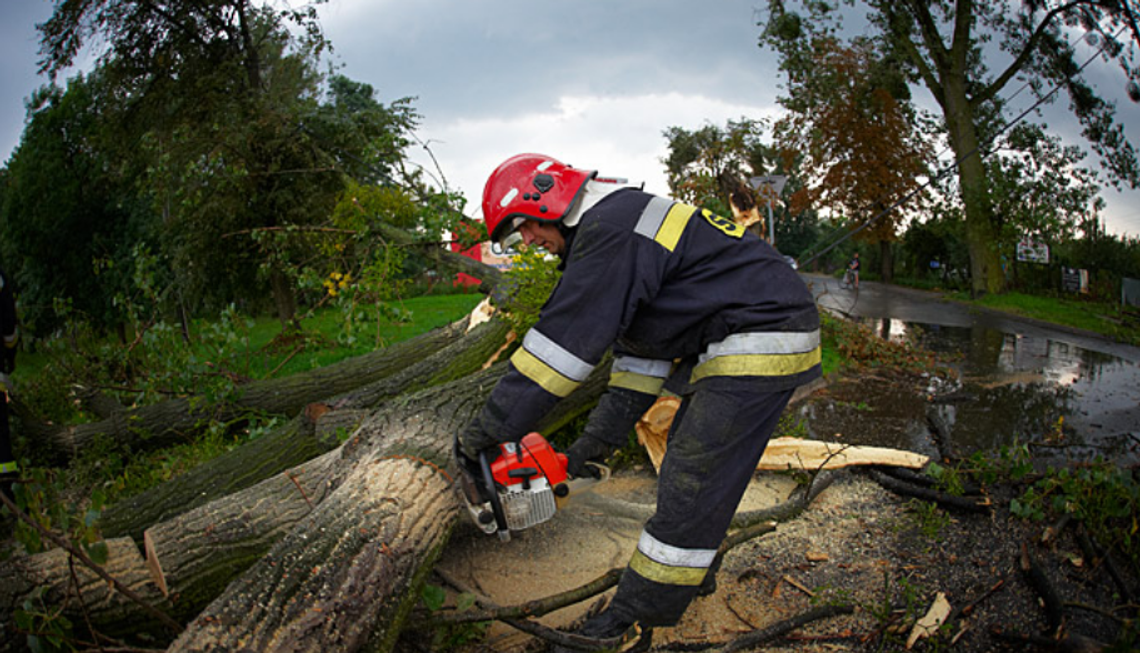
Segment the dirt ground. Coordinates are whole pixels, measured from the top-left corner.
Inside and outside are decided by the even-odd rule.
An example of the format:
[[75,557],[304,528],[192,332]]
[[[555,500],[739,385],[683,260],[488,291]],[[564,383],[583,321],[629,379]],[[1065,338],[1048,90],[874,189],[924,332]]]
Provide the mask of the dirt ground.
[[[1110,614],[1114,607],[1127,603],[1102,561],[1088,557],[1077,543],[1075,527],[1063,528],[1057,538],[1042,541],[1048,525],[1013,518],[1006,509],[1015,489],[990,488],[993,509],[981,514],[931,507],[883,488],[863,469],[839,471],[833,481],[800,516],[730,551],[719,573],[717,593],[696,600],[677,627],[655,629],[649,651],[716,650],[744,634],[768,627],[821,605],[841,603],[853,606],[852,614],[818,621],[764,644],[758,651],[906,651],[918,621],[942,593],[952,609],[947,622],[930,636],[912,640],[908,650],[996,651],[1073,650],[1011,641],[1010,636],[1047,638],[1057,633],[1049,626],[1046,605],[1019,565],[1023,547],[1064,602],[1061,635],[1069,646],[1089,639],[1109,644],[1121,638],[1121,622]],[[576,588],[627,562],[654,501],[655,475],[651,466],[622,472],[590,493],[576,495],[550,522],[520,533],[504,544],[466,524],[459,528],[437,567],[447,576],[501,606],[515,605]],[[546,650],[545,643],[501,623],[493,623],[480,641],[451,650],[511,653]],[[758,472],[740,509],[749,510],[782,503],[797,484],[790,474]],[[545,615],[541,623],[570,630],[598,598]],[[406,637],[401,650],[433,650],[420,633]],[[1140,595],[1136,577],[1127,580],[1130,597]]]

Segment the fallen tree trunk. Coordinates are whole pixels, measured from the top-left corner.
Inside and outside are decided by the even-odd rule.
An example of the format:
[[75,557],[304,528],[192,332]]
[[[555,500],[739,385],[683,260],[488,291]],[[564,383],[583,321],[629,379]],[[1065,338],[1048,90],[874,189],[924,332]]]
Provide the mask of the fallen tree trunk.
[[[152,580],[151,591],[168,598],[167,612],[182,623],[191,619],[216,597],[232,597],[219,610],[241,613],[239,591],[252,591],[248,585],[229,585],[252,566],[249,576],[267,584],[274,573],[278,583],[297,590],[292,600],[301,605],[322,591],[313,585],[328,581],[313,576],[307,560],[297,568],[288,565],[302,559],[303,551],[291,550],[300,543],[323,551],[334,541],[337,555],[344,555],[344,582],[371,574],[393,574],[392,583],[385,585],[372,576],[367,584],[378,583],[401,596],[376,596],[373,602],[386,604],[382,615],[357,615],[392,625],[403,619],[403,604],[415,582],[406,578],[430,568],[431,548],[444,542],[458,504],[453,496],[442,509],[433,498],[423,505],[414,497],[382,495],[383,473],[420,477],[423,489],[433,485],[421,475],[439,474],[433,466],[450,465],[452,436],[474,416],[506,366],[501,364],[457,381],[389,401],[383,409],[372,412],[359,429],[341,447],[252,486],[155,525],[144,535],[145,561],[139,559],[132,574],[147,574]],[[593,406],[608,380],[608,365],[601,365],[582,387],[557,405],[540,428],[549,434]],[[377,569],[388,559],[367,559],[374,551],[351,549],[377,543],[374,535],[382,528],[397,535],[399,547],[385,539],[388,549],[409,560],[408,568],[399,563],[386,571]],[[0,608],[8,615],[29,595],[15,592],[5,598]],[[125,629],[147,620],[144,610],[124,613]],[[439,522],[425,530],[402,531],[409,521],[424,519]],[[395,522],[382,511],[388,504],[404,506]],[[343,489],[345,499],[332,510],[322,506]],[[354,539],[336,529],[349,525],[361,537]],[[77,624],[81,618],[70,607],[64,613]],[[394,461],[411,461],[416,471]],[[376,515],[360,513],[373,505]],[[282,624],[282,633],[297,626]],[[245,638],[235,627],[233,638]],[[18,559],[4,565],[23,564]],[[303,619],[296,612],[289,619]],[[363,630],[352,638],[365,637]]]
[[[49,454],[60,460],[71,460],[98,438],[107,437],[136,449],[155,449],[178,442],[208,421],[230,421],[251,410],[271,414],[296,415],[305,405],[358,387],[402,370],[463,336],[467,318],[455,323],[373,352],[309,371],[281,378],[250,382],[238,387],[234,400],[222,405],[207,405],[200,397],[181,397],[127,411],[120,411],[101,421],[58,428],[40,424],[30,426],[32,431],[42,434]],[[23,421],[35,419],[25,408],[16,412]]]
[[[33,611],[51,612],[43,606],[65,606],[65,612],[79,630],[87,623],[109,637],[164,641],[171,637],[162,624],[135,604],[116,592],[108,583],[80,563],[69,563],[69,554],[62,549],[54,549],[37,555],[12,558],[0,567],[0,603],[4,608],[0,613],[0,652],[25,651],[26,633],[17,632],[13,620],[15,610],[29,600]],[[171,606],[153,583],[136,544],[127,537],[107,541],[108,555],[103,569],[157,608],[168,612]],[[36,598],[37,589],[42,593]]]
[[[447,386],[426,391],[415,397],[416,410],[392,406],[364,424],[355,436],[339,450],[334,476],[327,481],[332,493],[281,540],[195,619],[170,650],[230,650],[256,643],[255,650],[356,650],[367,644],[373,650],[390,650],[406,613],[417,597],[414,590],[446,540],[460,503],[452,491],[439,494],[452,483],[442,470],[451,465],[453,434],[475,415],[503,369],[499,367]],[[602,366],[548,418],[548,424],[564,423],[596,401],[608,377],[608,366]],[[411,481],[395,494],[377,478],[385,473]],[[308,551],[324,552],[316,559],[333,560],[333,564],[314,565]],[[256,601],[269,602],[276,608],[264,613]],[[183,540],[183,550],[207,551]],[[156,545],[156,560],[166,558]],[[385,509],[388,505],[401,507],[396,512]],[[344,522],[344,511],[355,517]]]
[[338,430],[343,434],[355,430],[368,411],[397,396],[464,377],[481,368],[501,349],[510,329],[502,320],[492,320],[481,325],[465,337],[450,343],[438,351],[396,373],[339,396],[328,396],[320,403],[310,404],[303,413],[263,436],[201,465],[190,472],[107,508],[102,515],[100,526],[105,537],[128,535],[140,542],[146,528],[216,499],[239,491],[339,446]]

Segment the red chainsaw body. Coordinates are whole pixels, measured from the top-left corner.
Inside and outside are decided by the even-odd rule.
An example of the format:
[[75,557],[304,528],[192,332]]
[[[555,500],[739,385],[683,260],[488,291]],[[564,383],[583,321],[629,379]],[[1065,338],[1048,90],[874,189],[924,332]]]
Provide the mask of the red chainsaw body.
[[505,443],[501,445],[501,455],[491,463],[491,470],[495,483],[505,487],[520,484],[526,484],[533,478],[545,478],[552,488],[567,481],[567,459],[565,454],[559,453],[538,432],[532,432],[522,438],[519,443]]

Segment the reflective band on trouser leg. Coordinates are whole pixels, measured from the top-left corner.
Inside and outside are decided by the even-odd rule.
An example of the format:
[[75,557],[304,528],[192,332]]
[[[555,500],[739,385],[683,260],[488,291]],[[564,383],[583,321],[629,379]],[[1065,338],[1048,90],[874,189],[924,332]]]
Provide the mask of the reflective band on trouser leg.
[[699,585],[703,580],[716,554],[716,549],[685,549],[671,546],[659,541],[647,532],[643,532],[636,551],[628,567],[646,579],[663,584],[690,586]]
[[[686,398],[684,414],[675,422],[658,480],[657,513],[646,523],[644,536],[612,601],[612,609],[624,618],[651,626],[667,626],[675,624],[696,596],[765,447],[793,391],[765,392],[757,388],[764,380],[752,378],[719,377],[695,384],[693,394]],[[646,541],[664,543],[668,548],[647,550]]]

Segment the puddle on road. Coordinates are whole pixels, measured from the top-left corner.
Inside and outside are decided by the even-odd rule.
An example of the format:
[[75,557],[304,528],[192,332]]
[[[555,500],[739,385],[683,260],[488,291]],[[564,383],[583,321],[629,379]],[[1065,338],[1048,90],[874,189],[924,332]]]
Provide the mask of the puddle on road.
[[[858,444],[896,447],[938,456],[934,424],[949,430],[953,456],[962,457],[979,450],[992,450],[1018,442],[1034,442],[1034,454],[1046,460],[1053,458],[1076,460],[1101,456],[1133,465],[1140,461],[1140,367],[1137,363],[1054,339],[1014,335],[983,326],[959,327],[864,319],[882,338],[911,338],[923,346],[947,357],[960,374],[960,384],[948,387],[928,379],[926,388],[901,388],[885,381],[876,384],[873,378],[835,384],[829,391],[830,401],[812,402],[798,409],[813,436]],[[946,398],[950,401],[928,401],[929,396]]]

